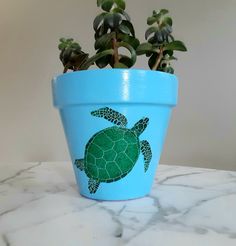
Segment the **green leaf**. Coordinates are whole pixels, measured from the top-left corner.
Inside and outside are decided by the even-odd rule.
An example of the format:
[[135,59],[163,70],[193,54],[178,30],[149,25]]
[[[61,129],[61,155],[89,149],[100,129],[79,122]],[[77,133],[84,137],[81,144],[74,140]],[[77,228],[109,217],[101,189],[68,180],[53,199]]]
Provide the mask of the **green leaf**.
[[125,64],[126,67],[131,68],[133,66],[133,62],[132,61],[128,56],[122,55],[121,54],[121,58],[119,60],[120,63]]
[[105,34],[96,40],[95,44],[94,46],[96,50],[98,49],[102,49],[101,48],[103,49],[105,48],[107,49],[112,38],[115,36],[115,32],[110,32],[112,33]]
[[164,50],[163,55],[165,56],[166,55],[173,56],[174,52],[173,50]]
[[104,25],[102,24],[97,30],[94,35],[95,40],[96,40],[101,36],[103,35],[104,29]]
[[161,9],[159,12],[160,14],[165,15],[166,14],[170,12],[166,9]]
[[151,26],[153,27],[148,28],[146,32],[145,33],[145,39],[147,40],[149,36],[153,33],[157,32],[159,29],[159,28],[155,26]]
[[72,52],[72,50],[70,49],[66,49],[62,51],[60,57],[60,58],[64,65],[68,63],[70,59]]
[[140,41],[136,38],[132,37],[129,36],[129,40],[128,38],[127,43],[128,43],[136,50],[139,45],[140,45]]
[[[158,13],[154,11],[153,12],[153,16],[149,18],[150,24],[152,21],[152,25],[154,22],[157,22],[161,21],[164,17],[164,15],[168,13],[169,11],[165,9],[161,9]],[[155,21],[154,20],[155,17]]]
[[94,30],[97,31],[98,28],[101,23],[104,19],[104,17],[108,14],[106,13],[101,13],[101,14],[97,16],[94,20],[93,25]]
[[97,39],[103,35],[106,34],[109,28],[106,23],[104,23],[100,26],[99,27],[95,33],[95,39]]
[[166,25],[172,26],[173,22],[171,18],[167,16],[168,17],[164,17],[162,20],[162,24],[163,23]]
[[128,68],[125,64],[118,62],[114,64],[114,68],[124,68],[122,69],[127,68]]
[[127,20],[123,20],[121,24],[126,26],[130,31],[130,33],[133,34],[131,35],[135,37],[135,31],[133,26],[131,22]]
[[58,45],[58,49],[61,50],[65,49],[66,48],[66,44],[65,43],[61,43]]
[[172,27],[167,24],[165,25],[161,28],[161,33],[165,41],[169,43],[169,40],[172,41],[171,38]]
[[72,43],[70,47],[73,49],[78,50],[82,49],[81,48],[79,44],[75,42],[73,43]]
[[126,7],[126,5],[124,0],[115,0],[115,2],[119,8],[123,9],[124,11]]
[[137,58],[135,49],[129,44],[125,42],[118,42],[117,45],[119,47],[123,47],[129,50],[129,51],[131,55],[130,60],[131,58],[132,64],[133,65],[134,65],[136,61],[136,57]]
[[148,43],[154,44],[153,45],[157,43],[157,40],[155,36],[152,37],[148,39]]
[[177,41],[174,41],[168,44],[164,47],[164,50],[171,50],[175,51],[173,50],[180,51],[187,51],[187,49],[184,43],[181,41],[175,40]]
[[160,22],[161,17],[162,19],[162,14],[160,13],[157,14],[152,17],[155,17],[157,23]]
[[137,55],[142,55],[147,53],[148,52],[154,52],[152,44],[148,43],[143,43],[138,46],[136,51]]
[[138,47],[140,43],[138,39],[129,35],[125,34],[123,34],[119,33],[117,37],[119,41],[120,40],[126,43],[127,43],[133,47],[134,49],[138,49],[136,48]]
[[65,41],[66,43],[66,39],[64,38],[60,38],[59,41],[64,43]]
[[107,0],[103,2],[101,6],[103,10],[109,12],[111,9],[114,3],[113,0]]
[[77,68],[80,68],[83,63],[88,59],[88,54],[82,53],[83,54],[76,55],[71,58],[71,61],[73,65]]
[[129,36],[130,32],[130,29],[125,25],[121,23],[119,26],[119,30],[125,34],[128,34]]
[[155,34],[156,38],[158,43],[161,44],[164,42],[164,38],[162,32],[161,31],[157,31]]
[[108,49],[110,50],[106,50],[98,53],[90,58],[85,62],[81,68],[85,70],[89,68],[89,66],[90,66],[95,62],[103,57],[108,55],[112,55],[114,54],[114,50],[112,49]]
[[96,65],[100,68],[103,68],[107,66],[112,58],[112,56],[110,55],[106,55],[108,56],[105,56],[101,58],[96,61]]
[[151,16],[153,17],[148,17],[147,22],[148,25],[152,25],[153,24],[157,21],[155,17]]
[[112,13],[114,14],[106,14],[108,15],[104,18],[106,19],[104,20],[107,25],[112,29],[116,28],[117,27],[121,24],[122,20],[122,16],[121,15],[117,13]]
[[126,20],[130,21],[130,18],[128,14],[122,9],[117,7],[118,8],[114,8],[113,11],[112,9],[113,13],[120,13]]

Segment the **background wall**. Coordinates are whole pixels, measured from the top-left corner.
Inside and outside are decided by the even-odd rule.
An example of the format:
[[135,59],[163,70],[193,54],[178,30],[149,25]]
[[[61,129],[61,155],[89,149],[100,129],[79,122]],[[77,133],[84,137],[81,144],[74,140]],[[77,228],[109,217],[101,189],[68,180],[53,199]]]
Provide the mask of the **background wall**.
[[[177,0],[151,0],[145,1],[127,0],[127,9],[136,25],[137,36],[142,37],[146,27],[146,17],[150,15],[153,9],[165,8],[169,9],[174,20],[175,37],[184,40],[190,52],[177,54],[179,61],[174,65],[180,81],[180,94],[178,107],[174,111],[161,162],[169,164],[178,164],[236,170],[236,81],[235,77],[236,33],[236,0]],[[79,39],[85,50],[93,52],[93,37],[92,22],[94,17],[99,11],[96,7],[96,1],[64,0],[23,0],[19,1],[7,0],[0,0],[0,147],[0,161],[68,160],[69,156],[64,136],[57,111],[52,107],[50,81],[52,76],[62,71],[62,67],[59,63],[57,45],[59,37],[64,36]],[[147,67],[144,56],[138,63],[136,67]]]

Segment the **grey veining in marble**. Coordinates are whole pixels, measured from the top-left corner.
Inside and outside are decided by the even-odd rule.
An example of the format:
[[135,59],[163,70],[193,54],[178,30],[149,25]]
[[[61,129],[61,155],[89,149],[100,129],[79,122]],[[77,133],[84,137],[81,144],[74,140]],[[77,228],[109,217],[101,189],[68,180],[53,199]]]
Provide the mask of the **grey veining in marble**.
[[236,172],[213,170],[187,167],[160,165],[158,169],[157,176],[150,196],[137,200],[114,202],[99,202],[83,198],[78,194],[72,169],[71,164],[66,162],[56,163],[51,162],[47,163],[32,163],[0,165],[0,246],[77,246],[81,245],[91,246],[95,245],[110,246],[122,245],[137,246],[173,246],[177,245],[206,246],[236,246]]

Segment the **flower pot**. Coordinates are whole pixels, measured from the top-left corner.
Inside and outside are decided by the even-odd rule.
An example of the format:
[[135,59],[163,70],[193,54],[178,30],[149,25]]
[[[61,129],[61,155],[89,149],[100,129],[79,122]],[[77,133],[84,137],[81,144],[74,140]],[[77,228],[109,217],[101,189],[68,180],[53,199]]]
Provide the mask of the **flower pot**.
[[178,84],[176,76],[162,72],[127,69],[105,69],[103,70],[91,70],[67,73],[54,78],[52,83],[53,91],[54,106],[59,109],[79,190],[81,195],[92,199],[105,200],[124,200],[138,198],[149,194],[155,176],[171,114],[171,110],[177,104]]

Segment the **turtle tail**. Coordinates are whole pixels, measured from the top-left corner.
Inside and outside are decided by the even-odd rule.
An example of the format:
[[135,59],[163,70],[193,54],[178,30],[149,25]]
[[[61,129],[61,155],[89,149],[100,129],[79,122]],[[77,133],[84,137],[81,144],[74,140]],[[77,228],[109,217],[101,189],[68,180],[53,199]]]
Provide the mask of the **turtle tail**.
[[90,193],[91,194],[97,193],[96,192],[99,186],[100,182],[96,180],[91,179],[90,178],[88,182],[88,186]]
[[137,122],[131,130],[134,131],[137,136],[140,136],[146,128],[149,122],[149,118],[145,117],[146,118],[143,118]]

